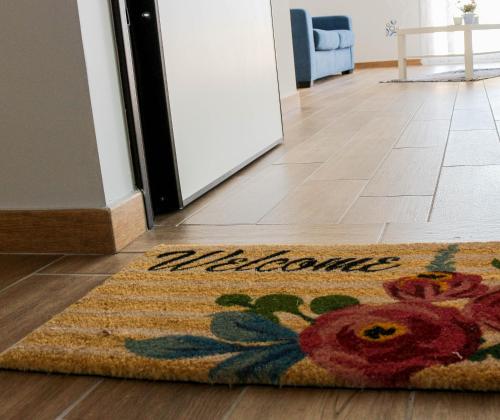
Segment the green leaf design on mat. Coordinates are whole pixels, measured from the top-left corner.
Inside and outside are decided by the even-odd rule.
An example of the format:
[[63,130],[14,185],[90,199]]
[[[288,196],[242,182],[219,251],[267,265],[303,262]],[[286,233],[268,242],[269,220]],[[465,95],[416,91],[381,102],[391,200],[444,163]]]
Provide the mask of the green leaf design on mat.
[[182,336],[170,336],[141,340],[126,339],[125,343],[125,347],[130,351],[138,355],[149,358],[164,359],[168,359],[172,360],[179,359],[197,357],[204,357],[214,355],[223,354],[241,351],[245,349],[242,345],[227,343],[205,337],[190,336],[186,335]]
[[498,360],[500,360],[500,344],[490,347],[479,350],[468,359],[475,362],[481,362],[485,360],[490,356]]
[[316,298],[311,301],[310,307],[312,312],[319,315],[324,314],[329,312],[360,304],[359,300],[353,297],[344,295],[330,295]]
[[225,341],[245,343],[294,341],[297,341],[297,333],[284,326],[279,325],[260,315],[254,313],[242,312],[225,312],[214,315],[211,326],[211,332],[217,337]]
[[426,269],[431,272],[456,272],[454,256],[459,252],[459,245],[453,244],[439,251],[430,265],[427,266]]
[[299,306],[305,302],[302,299],[294,295],[278,294],[267,295],[259,298],[252,303],[252,300],[250,296],[242,294],[233,294],[229,295],[223,295],[216,300],[216,303],[222,306],[228,307],[233,306],[239,306],[247,308],[247,312],[258,314],[276,323],[280,322],[278,317],[274,314],[277,312],[283,312],[292,314],[300,317],[309,322],[313,322],[313,319],[301,313]]
[[[195,359],[219,355],[231,355],[209,371],[209,382],[240,383],[250,383],[254,382],[274,384],[278,385],[283,374],[292,366],[307,356],[301,349],[298,339],[298,334],[289,328],[279,325],[255,313],[235,312],[225,312],[214,315],[211,326],[211,333],[220,340],[202,336],[169,336],[143,340],[126,339],[125,346],[127,350],[144,358],[164,360]],[[232,302],[235,295],[229,295],[223,302]],[[237,302],[244,301],[236,297]]]
[[273,295],[269,295],[258,298],[255,302],[254,308],[255,312],[264,316],[271,315],[276,312],[283,312],[290,313],[296,315],[301,316],[301,313],[298,307],[304,303],[302,299],[296,296],[290,295],[275,294]]
[[220,297],[216,300],[216,303],[221,306],[228,307],[235,306],[252,307],[252,299],[250,296],[242,294],[232,294],[230,295],[224,295]]
[[496,259],[495,258],[492,262],[493,267],[498,268],[496,269],[500,269],[500,260]]

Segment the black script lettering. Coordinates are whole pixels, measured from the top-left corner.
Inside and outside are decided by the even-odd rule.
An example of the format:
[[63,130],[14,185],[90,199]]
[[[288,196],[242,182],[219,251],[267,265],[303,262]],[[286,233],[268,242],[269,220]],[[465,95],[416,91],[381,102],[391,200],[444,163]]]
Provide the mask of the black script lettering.
[[353,271],[360,271],[360,268],[354,268],[356,267],[372,260],[372,258],[365,258],[363,259],[359,259],[350,263],[344,265],[344,266],[342,269],[342,271],[348,272]]
[[183,263],[179,264],[171,269],[171,271],[178,271],[189,270],[195,268],[211,265],[218,262],[223,261],[229,258],[235,257],[244,253],[244,251],[240,249],[222,257],[218,258],[214,260],[207,261],[200,264],[190,265],[191,263],[202,260],[210,256],[219,254],[225,251],[217,251],[203,255],[199,257]]
[[[219,258],[212,260],[206,261],[206,259],[212,256],[220,254],[226,251],[222,250],[210,252],[189,260],[187,261],[177,262],[182,258],[178,258],[169,261],[163,262],[149,269],[152,271],[159,270],[170,269],[170,271],[182,271],[205,266],[219,262],[224,260],[230,258],[237,256],[245,252],[242,250],[238,250],[234,252]],[[190,251],[193,252],[183,258],[196,255],[196,251]],[[193,265],[193,263],[199,262],[202,261],[202,263]]]
[[352,258],[343,259],[339,258],[335,258],[330,260],[325,261],[322,265],[327,265],[323,268],[328,272],[336,270],[341,270],[345,272],[355,271],[354,267],[372,260],[371,258],[360,259]]
[[[290,259],[284,258],[280,259],[269,261],[257,267],[256,268],[255,270],[259,272],[269,272],[279,270],[283,265],[288,263]],[[264,269],[268,266],[271,266],[271,268]],[[276,266],[272,267],[273,263]]]
[[377,266],[390,264],[394,262],[400,261],[400,257],[384,257],[386,258],[381,258],[375,262],[376,263],[366,265],[360,269],[360,271],[369,272],[374,272],[390,270],[390,269],[397,268],[401,266],[401,264],[395,264],[391,266],[382,268],[380,269],[372,269],[372,267],[376,267]]
[[[248,261],[248,258],[234,258],[224,263],[220,264],[213,265],[207,268],[207,271],[212,272],[220,272],[231,271],[235,271],[235,267],[234,266]],[[231,266],[230,268],[222,269],[216,269],[220,267],[224,267],[226,266]]]
[[250,271],[253,269],[251,268],[247,268],[253,266],[251,265],[256,265],[267,260],[286,254],[290,252],[289,250],[284,250],[269,255],[253,261],[251,261],[237,268],[236,271]]
[[[284,265],[282,269],[286,272],[301,271],[311,267],[314,267],[318,262],[316,259],[312,258],[302,258],[304,259],[300,259],[291,261],[285,265]],[[295,268],[293,267],[296,266]]]
[[149,268],[148,271],[156,271],[164,269],[169,264],[176,261],[195,255],[197,251],[191,250],[186,251],[176,251],[164,253],[157,256],[158,259],[160,259],[171,256],[175,256],[173,258],[166,261],[162,261],[162,262]]

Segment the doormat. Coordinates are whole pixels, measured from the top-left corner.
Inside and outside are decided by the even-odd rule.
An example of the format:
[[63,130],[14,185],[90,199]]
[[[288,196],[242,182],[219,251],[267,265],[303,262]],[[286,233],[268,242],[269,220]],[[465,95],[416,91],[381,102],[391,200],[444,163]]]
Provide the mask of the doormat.
[[8,369],[158,380],[198,382],[216,384],[252,384],[370,388],[440,389],[500,391],[500,243],[349,246],[160,246],[149,252],[0,355],[0,367]]
[[[450,71],[439,73],[430,74],[411,79],[409,79],[402,81],[398,79],[391,80],[387,81],[383,81],[380,83],[402,83],[425,82],[463,82],[467,81],[464,70],[457,70],[455,71]],[[476,69],[474,72],[474,76],[472,81],[478,81],[493,78],[500,77],[500,68],[491,68],[489,69]]]

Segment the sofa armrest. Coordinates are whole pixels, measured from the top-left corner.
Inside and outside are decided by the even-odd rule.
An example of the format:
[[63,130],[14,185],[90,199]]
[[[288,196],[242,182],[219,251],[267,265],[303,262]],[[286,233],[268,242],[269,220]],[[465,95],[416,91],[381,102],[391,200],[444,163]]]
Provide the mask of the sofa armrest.
[[316,17],[312,18],[313,28],[317,29],[328,30],[352,30],[352,22],[350,16],[325,16],[323,17]]
[[315,62],[314,57],[315,49],[313,31],[312,18],[306,10],[300,9],[291,9],[291,21],[293,45],[297,82],[306,82],[314,80],[315,70]]

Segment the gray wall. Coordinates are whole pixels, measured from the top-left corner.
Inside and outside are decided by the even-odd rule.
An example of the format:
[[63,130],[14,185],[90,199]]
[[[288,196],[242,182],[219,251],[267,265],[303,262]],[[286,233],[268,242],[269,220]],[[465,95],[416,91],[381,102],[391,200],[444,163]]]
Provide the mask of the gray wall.
[[0,207],[5,208],[46,208],[101,207],[105,205],[85,67],[76,0],[1,0],[0,5],[0,129],[1,136],[0,171],[1,192]]
[[[128,196],[133,190],[127,141],[118,82],[118,73],[111,35],[112,26],[106,0],[1,0],[0,5],[0,159],[0,209],[41,209],[105,207]],[[82,28],[79,19],[79,4],[81,8]]]

